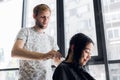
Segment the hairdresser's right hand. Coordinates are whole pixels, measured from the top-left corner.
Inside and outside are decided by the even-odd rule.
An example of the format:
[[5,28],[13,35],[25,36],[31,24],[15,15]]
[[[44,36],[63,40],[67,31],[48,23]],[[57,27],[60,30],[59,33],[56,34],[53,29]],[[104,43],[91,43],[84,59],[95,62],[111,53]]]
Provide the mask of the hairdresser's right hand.
[[48,59],[52,59],[56,56],[60,56],[62,55],[58,52],[54,50],[53,50],[49,51],[49,52],[45,54],[45,58]]

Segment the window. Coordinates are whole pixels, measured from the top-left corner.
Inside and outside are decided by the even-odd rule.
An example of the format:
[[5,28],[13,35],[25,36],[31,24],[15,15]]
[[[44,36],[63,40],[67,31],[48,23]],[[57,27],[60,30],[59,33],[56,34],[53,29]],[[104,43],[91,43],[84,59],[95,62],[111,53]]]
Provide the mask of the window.
[[101,64],[97,65],[91,65],[89,66],[90,74],[94,76],[92,77],[95,77],[96,80],[106,80],[105,70],[105,66],[103,65],[99,65]]
[[106,35],[107,33],[107,39],[112,42],[112,41],[117,42],[115,41],[119,41],[120,37],[120,28],[118,27],[114,28],[110,28],[105,31],[107,31]]
[[113,63],[115,64],[111,64],[109,65],[110,73],[110,80],[120,80],[120,67],[119,69],[120,65],[119,63]]
[[0,22],[1,20],[0,27],[1,25],[0,29],[1,27],[0,32],[0,76],[1,74],[0,80],[17,80],[17,71],[11,71],[14,70],[17,68],[18,68],[18,66],[17,59],[15,59],[11,58],[11,50],[13,46],[16,35],[21,27],[22,15],[22,2],[24,1],[20,0],[3,0],[1,1],[0,2]]
[[[103,11],[103,13],[104,17],[103,15],[104,21],[104,27],[106,38],[105,37],[106,41],[107,53],[109,61],[110,60],[120,60],[120,56],[118,56],[120,52],[120,23],[119,25],[120,21],[120,18],[118,17],[120,12],[119,11],[120,8],[118,7],[113,7],[117,4],[120,3],[120,2],[116,2],[118,3],[114,3],[114,6],[109,4],[109,3],[104,6],[102,5]],[[109,18],[112,20],[108,23],[106,20],[106,18],[107,14],[110,14]],[[116,15],[117,20],[113,19],[113,17],[115,17]],[[114,14],[112,10],[112,9],[114,8]],[[104,1],[102,0],[102,3],[104,3]],[[110,26],[105,26],[108,25]],[[104,15],[105,13],[106,15]]]
[[[64,26],[65,30],[65,50],[68,50],[69,42],[71,37],[75,34],[79,32],[85,33],[86,34],[92,38],[94,40],[95,44],[95,50],[92,55],[94,56],[98,56],[97,49],[96,32],[95,27],[94,12],[93,4],[93,0],[74,0],[68,1],[70,0],[64,0],[64,19],[65,23],[64,21],[65,25],[64,23],[65,28]],[[67,51],[65,51],[65,52],[67,56]],[[68,3],[69,1],[69,5]]]
[[[119,18],[120,10],[119,12],[120,8],[119,6],[118,8],[119,5],[117,4],[120,4],[120,2],[116,0],[113,0],[116,2],[112,3],[112,5],[109,3],[105,4],[107,5],[102,5],[103,20],[104,28],[105,36],[106,46],[108,59],[109,65],[108,63],[109,67],[108,65],[109,70],[110,80],[120,80],[120,70],[119,66],[120,66],[119,62],[120,60],[120,56],[118,56],[120,52],[120,16]],[[109,16],[110,21],[109,22],[105,20],[108,20],[106,16]],[[108,0],[102,0],[102,4],[104,4],[104,1],[110,1]]]

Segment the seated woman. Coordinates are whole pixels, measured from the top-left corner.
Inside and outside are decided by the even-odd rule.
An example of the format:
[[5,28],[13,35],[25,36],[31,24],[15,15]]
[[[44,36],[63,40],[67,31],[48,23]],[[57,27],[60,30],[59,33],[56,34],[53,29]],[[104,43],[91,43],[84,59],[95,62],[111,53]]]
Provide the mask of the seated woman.
[[60,63],[55,70],[53,76],[53,80],[95,80],[85,69],[84,67],[88,61],[91,57],[91,51],[93,47],[93,43],[94,44],[92,40],[89,37],[82,33],[78,33],[76,34],[72,37],[70,41],[68,54],[65,60]]

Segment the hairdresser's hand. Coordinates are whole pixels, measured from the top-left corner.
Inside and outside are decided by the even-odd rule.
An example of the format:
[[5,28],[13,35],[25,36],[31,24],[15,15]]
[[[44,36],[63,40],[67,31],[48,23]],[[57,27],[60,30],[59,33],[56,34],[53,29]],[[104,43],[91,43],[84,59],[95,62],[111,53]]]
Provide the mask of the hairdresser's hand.
[[51,51],[45,54],[45,58],[48,59],[53,59],[55,57],[59,59],[61,58],[61,54],[58,52],[54,50],[51,50]]
[[62,56],[60,52],[56,52],[58,53],[54,55],[53,60],[54,62],[52,63],[56,66],[58,66],[62,61]]
[[56,51],[56,53],[55,53],[53,58],[55,58],[59,60],[60,60],[62,56],[60,52]]

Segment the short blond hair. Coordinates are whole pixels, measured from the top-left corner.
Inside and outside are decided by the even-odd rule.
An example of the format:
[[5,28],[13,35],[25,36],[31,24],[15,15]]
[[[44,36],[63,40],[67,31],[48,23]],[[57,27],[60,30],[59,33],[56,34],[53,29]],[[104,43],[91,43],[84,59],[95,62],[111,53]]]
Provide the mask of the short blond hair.
[[40,4],[36,6],[35,6],[33,10],[33,14],[36,16],[40,13],[44,11],[50,11],[51,13],[51,10],[49,6],[45,4]]

